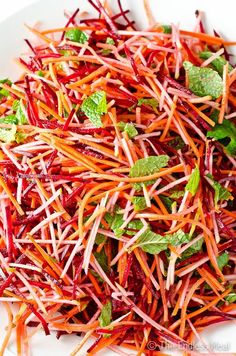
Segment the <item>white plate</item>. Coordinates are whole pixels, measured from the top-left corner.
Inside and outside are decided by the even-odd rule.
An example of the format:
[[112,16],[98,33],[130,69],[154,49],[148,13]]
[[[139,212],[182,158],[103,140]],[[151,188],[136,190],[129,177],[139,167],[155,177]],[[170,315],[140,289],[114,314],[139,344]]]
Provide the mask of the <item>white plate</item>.
[[[0,23],[0,78],[7,77],[16,79],[19,74],[19,70],[14,62],[14,58],[21,54],[25,49],[23,42],[23,38],[33,38],[24,28],[24,23],[33,25],[40,20],[44,27],[51,28],[65,24],[65,19],[63,15],[65,8],[72,12],[78,6],[84,10],[91,9],[86,0],[41,0],[29,6]],[[235,0],[229,0],[225,1],[219,0],[149,0],[155,16],[158,22],[169,23],[180,23],[183,28],[193,30],[195,19],[194,13],[196,9],[203,10],[207,15],[207,22],[210,28],[213,28],[231,40],[236,40],[235,13]],[[58,341],[54,335],[46,337],[41,332],[32,338],[32,352],[31,356],[69,356],[71,352],[79,342],[79,338],[75,336],[64,336]],[[219,353],[236,352],[236,322],[231,322],[215,327],[211,327],[203,333],[204,339],[212,347],[212,352]],[[142,0],[123,0],[124,7],[128,8],[132,10],[132,14],[140,26],[144,27],[147,25]],[[4,336],[4,329],[7,323],[5,311],[0,307],[1,320],[0,325],[0,344]],[[13,339],[5,356],[11,356],[16,355]],[[109,351],[100,353],[104,356],[111,356],[116,354]],[[88,346],[82,350],[78,356],[85,356]],[[111,3],[114,4],[116,0],[112,0]],[[203,351],[200,347],[199,352]]]

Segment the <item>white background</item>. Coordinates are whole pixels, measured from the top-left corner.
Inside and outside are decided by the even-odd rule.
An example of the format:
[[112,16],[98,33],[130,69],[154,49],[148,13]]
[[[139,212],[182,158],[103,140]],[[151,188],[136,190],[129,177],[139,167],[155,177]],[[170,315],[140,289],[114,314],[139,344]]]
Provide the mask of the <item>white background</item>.
[[0,6],[1,4],[0,11],[0,21],[4,20],[6,18],[12,14],[23,8],[28,5],[34,2],[36,0],[0,0]]

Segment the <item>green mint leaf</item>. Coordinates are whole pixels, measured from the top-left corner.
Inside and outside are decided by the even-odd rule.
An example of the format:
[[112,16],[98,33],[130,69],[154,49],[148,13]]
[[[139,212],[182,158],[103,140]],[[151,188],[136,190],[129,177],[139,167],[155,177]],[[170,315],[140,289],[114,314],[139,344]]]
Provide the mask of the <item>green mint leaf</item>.
[[95,243],[98,245],[102,244],[103,243],[106,241],[106,237],[103,235],[99,233],[96,235]]
[[216,123],[217,123],[219,119],[219,115],[220,111],[218,109],[214,109],[209,117]]
[[172,205],[174,202],[171,198],[164,195],[161,195],[159,196],[161,200],[165,206],[169,213],[170,212],[172,211]]
[[104,305],[103,305],[100,316],[98,318],[100,326],[100,327],[104,327],[109,326],[112,320],[112,305],[110,301],[109,301]]
[[170,196],[170,198],[174,199],[178,199],[184,196],[184,191],[180,190],[181,191],[174,190]]
[[177,246],[184,243],[188,243],[190,239],[189,234],[184,233],[181,229],[176,232],[172,234],[168,234],[164,236],[168,239],[168,240],[171,245],[176,246]]
[[202,239],[200,239],[196,242],[182,253],[181,258],[182,259],[186,259],[190,257],[194,254],[199,252],[200,251],[201,251],[204,240]]
[[162,25],[163,33],[167,34],[171,34],[172,32],[172,27],[169,25]]
[[0,123],[5,124],[13,124],[17,125],[18,124],[18,120],[15,115],[11,115],[1,118],[0,119]]
[[231,293],[229,294],[225,297],[225,300],[230,304],[236,302],[236,293]]
[[90,96],[85,99],[84,100],[81,106],[81,109],[84,113],[96,127],[102,127],[102,125],[101,118],[104,113],[107,113],[107,108],[106,93],[103,91],[97,91]]
[[[213,60],[210,64],[221,76],[223,75],[224,65],[228,63],[227,62],[224,57],[217,57],[217,58]],[[199,55],[201,59],[205,59],[205,60],[210,58],[215,53],[208,51],[203,51],[205,52],[201,52]],[[228,72],[230,73],[233,69],[233,68],[229,63],[228,68]]]
[[127,133],[129,138],[133,138],[138,135],[138,132],[133,123],[125,123],[121,121],[121,122],[118,123],[119,129],[120,127],[121,131],[123,131]]
[[116,212],[112,215],[110,213],[106,213],[105,215],[105,219],[108,224],[109,224],[110,228],[114,233],[116,237],[120,237],[124,234],[132,236],[136,234],[143,226],[143,224],[140,220],[136,219],[133,220],[129,222],[125,229],[121,229],[121,226],[124,224],[123,215]]
[[15,115],[17,119],[18,122],[16,122],[20,125],[23,125],[27,123],[28,123],[28,121],[23,109],[23,103],[21,101],[17,100],[15,100],[13,104],[13,109],[16,113]]
[[124,231],[124,230],[119,228],[124,224],[123,215],[124,214],[120,214],[116,212],[112,215],[110,213],[106,213],[105,215],[105,219],[106,221],[109,225],[111,229],[117,237],[121,237],[123,235]]
[[154,109],[156,109],[157,108],[159,104],[157,100],[154,98],[142,98],[138,100],[138,106],[141,106],[142,104],[150,106]]
[[71,29],[67,31],[65,35],[65,38],[71,41],[83,44],[88,41],[89,37],[88,34],[87,34],[79,29]]
[[[133,178],[134,177],[138,177],[147,176],[153,174],[157,172],[162,168],[167,166],[169,159],[170,158],[166,155],[161,155],[157,156],[152,156],[145,158],[136,161],[132,168],[131,167],[129,177]],[[149,185],[156,181],[150,180],[152,181],[148,181],[141,183],[134,183],[133,187],[137,190],[143,189],[142,188],[142,184]]]
[[11,128],[12,129],[6,129],[0,128],[0,141],[7,143],[10,143],[15,141],[16,135],[16,126],[13,124]]
[[[216,124],[212,129],[212,130],[207,132],[207,137],[215,138],[217,140],[222,144],[223,144],[227,153],[235,157],[236,153],[236,126],[232,121],[228,120],[224,120],[222,124]],[[226,138],[226,144],[224,141]]]
[[134,206],[134,211],[138,212],[143,210],[147,207],[146,205],[146,201],[144,197],[139,197],[137,196],[132,198],[132,202]]
[[191,62],[185,61],[183,64],[187,74],[189,83],[189,89],[195,94],[200,97],[210,95],[212,99],[216,99],[222,94],[223,90],[223,82],[221,76],[217,72],[210,68],[200,67],[194,66]]
[[140,247],[144,251],[151,254],[157,254],[163,251],[167,250],[169,244],[170,245],[177,246],[183,243],[185,243],[189,241],[189,237],[187,233],[186,235],[182,230],[178,230],[176,233],[163,236],[155,233],[148,228],[139,238],[136,243],[134,247]]
[[25,142],[25,140],[27,136],[27,135],[21,132],[16,132],[15,140],[18,144],[21,143]]
[[193,196],[195,195],[198,189],[199,184],[200,180],[200,172],[198,167],[196,167],[192,172],[188,182],[185,188],[185,190],[189,191],[192,195]]
[[43,71],[40,70],[36,72],[37,75],[41,77],[44,77],[44,75]]
[[102,269],[105,270],[103,271],[107,273],[109,272],[107,256],[105,252],[104,248],[99,252],[94,252],[94,255]]
[[211,185],[213,188],[215,192],[214,200],[215,206],[221,200],[229,200],[231,196],[231,193],[218,182],[214,180],[212,175],[208,174],[206,175],[211,181]]
[[[115,41],[110,37],[107,37],[107,38],[105,43],[111,45],[115,45]],[[111,50],[109,49],[103,49],[102,51],[102,55],[107,55],[111,53]]]
[[[4,97],[8,97],[10,93],[9,92],[9,91],[4,88],[0,88],[0,99],[2,99]],[[12,82],[8,79],[2,79],[1,81],[0,79],[0,83],[3,84],[8,84],[10,87],[12,84]]]
[[143,222],[142,224],[141,220],[136,219],[131,221],[130,221],[127,226],[125,232],[127,235],[134,236],[134,235],[138,233],[137,232],[143,228]]
[[185,145],[185,144],[181,137],[179,136],[178,136],[172,140],[168,142],[168,145],[176,150],[181,150]]
[[217,263],[220,270],[222,270],[226,265],[227,267],[227,265],[229,261],[229,257],[228,253],[224,252],[224,253],[220,255],[215,259],[217,259]]

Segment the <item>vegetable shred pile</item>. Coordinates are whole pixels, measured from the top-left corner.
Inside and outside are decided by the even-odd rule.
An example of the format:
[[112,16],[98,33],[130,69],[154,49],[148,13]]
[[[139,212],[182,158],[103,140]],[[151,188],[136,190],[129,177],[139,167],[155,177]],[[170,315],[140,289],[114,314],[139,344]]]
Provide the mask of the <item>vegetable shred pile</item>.
[[[0,85],[0,301],[6,310],[9,321],[0,350],[2,356],[11,336],[15,337],[18,356],[28,354],[30,339],[41,328],[48,334],[55,331],[57,336],[74,333],[81,336],[76,349],[71,351],[72,356],[79,355],[87,340],[93,341],[82,354],[96,355],[106,347],[121,355],[164,355],[160,349],[164,344],[183,349],[188,354],[195,353],[193,341],[206,326],[234,319],[236,315],[236,242],[235,238],[236,214],[235,194],[236,190],[236,70],[233,65],[229,47],[236,43],[226,41],[216,33],[208,35],[205,31],[201,12],[196,11],[196,26],[192,32],[154,22],[148,1],[143,1],[149,23],[147,30],[138,30],[128,11],[117,1],[117,10],[114,14],[106,1],[104,6],[99,0],[88,0],[95,15],[88,14],[79,9],[73,14],[66,13],[67,22],[65,27],[46,30],[28,27],[35,36],[33,42],[26,40],[28,52],[17,60],[24,72],[17,82],[2,78]],[[128,351],[121,351],[120,345],[126,347]]]

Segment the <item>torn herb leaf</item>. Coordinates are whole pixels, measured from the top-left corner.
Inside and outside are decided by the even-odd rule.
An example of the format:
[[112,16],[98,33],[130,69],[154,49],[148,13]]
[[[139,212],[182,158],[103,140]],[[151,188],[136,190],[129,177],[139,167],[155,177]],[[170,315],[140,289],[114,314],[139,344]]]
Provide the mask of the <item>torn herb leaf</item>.
[[[227,63],[226,59],[221,56],[220,56],[216,58],[209,64],[222,76],[223,75],[224,65],[228,64]],[[208,59],[214,55],[214,53],[209,51],[203,51],[205,52],[201,52],[199,55],[201,59]],[[233,68],[229,63],[228,68],[228,72],[230,73],[233,69]]]
[[229,200],[231,196],[231,193],[218,182],[214,180],[213,176],[210,174],[205,175],[210,179],[211,182],[210,183],[214,190],[215,191],[214,200],[215,205],[217,205],[220,200]]
[[88,41],[89,37],[87,33],[84,32],[79,29],[71,29],[67,31],[65,35],[65,38],[71,41],[83,44]]
[[195,195],[198,189],[199,184],[200,180],[200,171],[198,167],[196,165],[196,167],[192,172],[188,182],[185,188],[185,190],[189,191],[192,195],[193,196]]
[[191,62],[185,61],[183,65],[186,71],[188,78],[189,85],[189,89],[196,95],[201,97],[209,95],[214,99],[216,99],[222,94],[223,90],[223,83],[222,79],[218,73],[214,70],[210,68],[200,67],[194,66]]
[[222,270],[226,265],[227,267],[227,265],[229,261],[229,257],[228,253],[224,252],[224,253],[220,255],[215,259],[217,259],[217,263],[220,270]]
[[103,305],[100,316],[98,318],[100,325],[100,327],[104,327],[109,326],[112,320],[112,305],[110,301],[109,301],[104,305]]
[[144,197],[140,197],[136,196],[132,198],[132,202],[134,206],[134,211],[136,211],[136,212],[144,210],[147,206],[146,205],[146,201]]
[[136,243],[134,247],[140,247],[144,251],[151,254],[157,254],[161,252],[162,251],[167,250],[169,244],[170,245],[177,246],[183,243],[185,243],[189,241],[189,235],[184,233],[181,229],[176,232],[172,234],[168,234],[163,236],[155,233],[148,228],[139,238]]
[[[151,175],[157,172],[162,168],[167,166],[169,159],[170,158],[166,155],[161,155],[157,156],[150,156],[146,158],[141,159],[135,162],[133,166],[130,171],[129,177],[133,178],[134,177],[141,177]],[[138,190],[142,189],[142,184],[148,185],[153,184],[155,181],[152,180],[141,183],[134,183],[133,185],[136,190]]]
[[10,143],[15,141],[16,135],[16,125],[13,124],[11,128],[12,129],[6,129],[0,128],[0,141],[7,143]]
[[[225,148],[226,152],[230,155],[235,156],[236,154],[236,126],[232,121],[224,119],[222,124],[216,124],[212,129],[212,130],[207,132],[207,137],[214,138],[220,142]],[[226,142],[223,141],[226,139]]]
[[129,138],[133,138],[138,135],[138,132],[133,123],[125,123],[122,121],[118,123],[118,125],[121,131],[122,131],[126,132]]
[[97,91],[90,96],[85,99],[84,100],[81,106],[81,109],[84,113],[96,127],[102,127],[102,125],[101,118],[103,114],[107,113],[107,108],[106,93],[103,91]]

